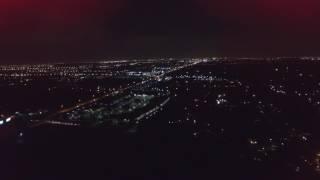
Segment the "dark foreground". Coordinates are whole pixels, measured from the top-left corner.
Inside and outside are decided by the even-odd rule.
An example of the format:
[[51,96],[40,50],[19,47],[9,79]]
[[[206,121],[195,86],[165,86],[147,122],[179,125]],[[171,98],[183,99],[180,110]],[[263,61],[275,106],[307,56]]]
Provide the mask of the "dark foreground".
[[[255,162],[248,160],[244,157],[239,157],[238,147],[234,144],[226,143],[218,140],[205,138],[197,139],[184,135],[172,137],[166,135],[161,136],[157,133],[147,132],[148,135],[141,133],[132,135],[115,132],[111,129],[76,129],[47,127],[43,127],[26,133],[24,140],[20,139],[17,144],[11,143],[7,143],[2,150],[3,157],[1,161],[2,177],[9,179],[51,180],[56,179],[62,180],[66,179],[130,179],[134,178],[145,179],[263,179],[317,179],[317,174],[310,172],[301,174],[293,171],[285,162],[266,162]],[[23,143],[23,141],[28,141],[28,143]]]
[[[3,104],[3,114],[0,119],[1,155],[0,167],[1,179],[28,179],[32,180],[77,179],[203,179],[276,180],[280,179],[301,180],[315,180],[320,178],[320,135],[319,131],[320,105],[320,62],[311,60],[239,61],[213,61],[199,60],[177,61],[152,61],[129,63],[98,64],[81,66],[76,64],[59,66],[43,66],[48,69],[49,75],[38,74],[39,69],[35,68],[36,72],[25,85],[24,76],[13,77],[4,75],[3,86],[9,89],[3,89],[2,96],[5,96]],[[20,106],[21,98],[14,98],[16,93],[13,89],[30,101]],[[43,77],[51,78],[54,83],[52,87],[43,84]],[[61,78],[60,69],[69,72]],[[23,90],[33,88],[30,96]],[[18,107],[22,108],[20,113],[13,112]],[[46,91],[38,91],[40,86]],[[55,113],[58,108],[64,110]],[[51,76],[55,71],[57,76]],[[96,97],[96,100],[86,101]],[[75,104],[74,108],[67,108]]]

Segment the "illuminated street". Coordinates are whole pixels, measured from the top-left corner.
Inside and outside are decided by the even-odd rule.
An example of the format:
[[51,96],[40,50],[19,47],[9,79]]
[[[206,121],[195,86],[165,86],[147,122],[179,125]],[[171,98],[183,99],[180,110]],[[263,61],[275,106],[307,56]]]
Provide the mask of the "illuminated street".
[[[2,96],[3,103],[8,105],[1,109],[0,129],[19,145],[19,164],[32,164],[18,170],[34,176],[40,171],[47,175],[54,168],[64,174],[69,174],[62,169],[68,168],[71,174],[78,168],[83,170],[84,174],[92,172],[92,167],[104,172],[114,173],[124,171],[128,174],[152,173],[165,171],[178,175],[185,171],[192,176],[208,175],[212,171],[218,168],[217,175],[232,178],[234,174],[226,175],[232,165],[234,171],[249,179],[264,177],[294,178],[305,177],[316,179],[320,177],[320,146],[318,142],[320,135],[316,127],[318,123],[320,103],[318,60],[311,58],[238,59],[226,58],[201,58],[197,59],[153,59],[147,60],[98,62],[94,63],[1,66],[0,77],[3,90],[20,92],[24,97]],[[95,162],[96,165],[79,167],[80,163],[76,156],[84,156],[88,164]],[[194,163],[204,164],[202,168],[195,170]],[[67,164],[59,164],[61,158],[67,159]],[[43,79],[51,83],[42,84]],[[41,167],[44,162],[47,166]],[[27,100],[22,102],[20,98]],[[56,147],[64,147],[63,150]]]

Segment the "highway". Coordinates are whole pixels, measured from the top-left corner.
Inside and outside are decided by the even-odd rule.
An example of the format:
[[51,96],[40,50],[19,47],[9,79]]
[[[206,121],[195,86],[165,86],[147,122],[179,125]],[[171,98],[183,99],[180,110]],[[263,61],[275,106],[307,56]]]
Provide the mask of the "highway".
[[103,95],[99,97],[82,102],[74,105],[75,106],[65,108],[58,111],[48,116],[48,117],[41,121],[32,125],[31,128],[40,126],[44,124],[48,124],[65,125],[75,126],[75,124],[71,123],[66,123],[60,122],[55,120],[57,116],[67,113],[80,108],[84,107],[102,100],[108,97],[112,97],[119,94],[123,93],[125,91],[135,88],[153,81],[161,79],[165,76],[174,72],[190,67],[194,66],[204,61],[201,60],[197,60],[197,61],[173,68],[170,70],[160,75],[154,76],[147,80],[144,80],[138,83],[125,87],[120,88],[112,92]]

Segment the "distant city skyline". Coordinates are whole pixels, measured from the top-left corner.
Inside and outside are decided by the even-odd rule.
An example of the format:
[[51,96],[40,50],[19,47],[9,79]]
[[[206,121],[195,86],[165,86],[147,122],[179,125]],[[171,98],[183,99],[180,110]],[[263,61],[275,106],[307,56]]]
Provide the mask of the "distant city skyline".
[[[100,179],[110,172],[119,172],[120,176],[133,174],[148,178],[150,174],[160,177],[187,177],[229,179],[302,179],[318,180],[320,176],[319,122],[320,96],[320,74],[319,70],[320,58],[306,57],[302,58],[272,58],[268,59],[240,58],[189,58],[120,60],[79,63],[60,63],[13,65],[0,65],[0,84],[1,88],[0,99],[0,144],[4,152],[0,164],[7,179],[36,179],[40,173],[42,178],[53,177],[63,179],[69,175],[82,178],[83,174],[95,175]],[[89,163],[82,160],[86,158],[90,159]],[[14,176],[20,178],[8,178]]]

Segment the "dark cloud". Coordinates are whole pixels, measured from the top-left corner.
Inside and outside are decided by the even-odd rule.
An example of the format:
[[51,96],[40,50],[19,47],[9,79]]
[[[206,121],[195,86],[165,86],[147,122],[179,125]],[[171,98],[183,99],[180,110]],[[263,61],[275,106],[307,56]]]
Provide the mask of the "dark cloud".
[[318,45],[320,26],[318,22],[320,9],[320,3],[314,0],[299,1],[295,0],[230,0],[219,1],[215,0],[187,0],[183,1],[175,0],[59,0],[52,1],[45,0],[1,0],[0,5],[0,55],[2,62],[14,60],[18,62],[35,61],[46,61],[52,59],[69,59],[95,57],[146,57],[169,56],[213,56],[217,55],[236,56],[262,56],[285,55],[318,55],[319,49]]

